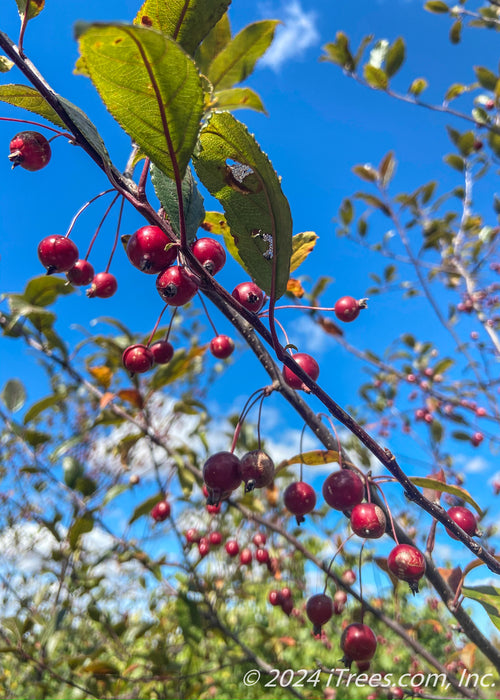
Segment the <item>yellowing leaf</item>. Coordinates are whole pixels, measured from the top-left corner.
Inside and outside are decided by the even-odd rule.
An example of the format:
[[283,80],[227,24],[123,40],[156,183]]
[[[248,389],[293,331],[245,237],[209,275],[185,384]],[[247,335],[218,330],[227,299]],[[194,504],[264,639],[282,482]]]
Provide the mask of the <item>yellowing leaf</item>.
[[133,389],[124,389],[117,392],[118,397],[132,405],[137,408],[143,408],[143,400],[141,394],[137,390]]
[[107,389],[110,386],[113,375],[112,371],[109,367],[105,366],[101,366],[97,367],[93,367],[89,368],[89,372],[96,381],[102,386]]
[[332,450],[312,450],[314,451],[305,452],[297,455],[287,460],[282,461],[276,468],[276,472],[288,466],[295,464],[303,464],[309,466],[317,466],[339,461],[339,452]]
[[287,292],[291,293],[297,298],[301,298],[304,296],[305,292],[300,281],[296,279],[290,278],[287,284]]
[[290,262],[290,272],[295,271],[305,260],[315,247],[318,237],[314,232],[307,231],[309,232],[298,233],[292,237],[292,254]]
[[99,403],[101,410],[105,408],[115,397],[115,394],[112,392],[105,392],[102,396]]
[[470,494],[464,489],[458,486],[444,483],[440,480],[428,477],[409,477],[413,484],[416,486],[433,490],[452,494],[462,499],[474,507],[481,516],[482,514],[482,510]]

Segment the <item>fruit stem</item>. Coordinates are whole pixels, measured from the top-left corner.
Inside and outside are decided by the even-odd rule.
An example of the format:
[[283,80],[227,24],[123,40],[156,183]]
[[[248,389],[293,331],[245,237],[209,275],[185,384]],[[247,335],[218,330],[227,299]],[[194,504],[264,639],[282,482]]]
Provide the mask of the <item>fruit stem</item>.
[[362,585],[362,556],[364,547],[366,543],[366,538],[362,544],[360,549],[359,556],[359,562],[358,566],[359,576],[359,591],[361,602],[360,621],[362,625],[364,622],[365,605],[364,603]]
[[325,583],[324,587],[323,594],[325,594],[327,589],[328,580],[330,576],[331,568],[336,557],[344,548],[347,543],[354,535],[354,533],[351,533],[340,545],[337,549],[331,560],[326,573]]
[[[67,231],[65,235],[66,238],[69,238],[71,232],[75,225],[77,220],[87,207],[99,198],[111,192],[115,191],[113,187],[109,189],[104,191],[95,196],[84,204],[77,212],[73,218]],[[87,255],[85,259],[89,256]]]
[[219,335],[208,311],[208,309],[200,292],[197,292],[198,296],[203,307],[204,311],[211,326],[214,332],[215,336]]
[[258,414],[257,426],[258,448],[260,451],[261,447],[261,439],[260,428],[263,403],[264,400],[268,394],[263,390],[260,399]]
[[19,36],[18,41],[18,48],[19,54],[23,59],[26,58],[23,49],[23,41],[25,32],[28,22],[28,14],[30,7],[30,0],[26,0],[25,9],[21,16],[21,24]]
[[149,347],[155,334],[162,317],[165,311],[168,307],[170,305],[166,304],[165,305],[159,316],[155,325],[151,333],[148,341],[146,345],[149,349]]
[[41,123],[29,120],[13,118],[4,117],[0,117],[0,121],[6,121],[27,124],[36,126],[40,128],[44,128],[54,132],[58,135],[65,136],[70,139],[72,138],[71,135],[65,132],[62,132],[52,127],[45,125]]
[[299,481],[303,481],[303,438],[305,430],[308,424],[304,423],[301,433],[300,438],[299,446],[301,462],[300,465],[299,477]]
[[138,184],[138,196],[141,198],[145,197],[145,190],[150,164],[150,159],[146,157],[144,164]]
[[[393,538],[397,545],[399,545],[399,541],[396,533],[391,511],[388,502],[382,489],[380,485],[374,481],[370,482],[377,488],[380,493],[387,511],[391,525],[392,535],[393,533]],[[370,490],[368,486],[368,493],[370,493]]]
[[240,414],[235,430],[230,450],[231,453],[233,453],[236,446],[239,435],[245,419],[252,407],[256,404],[260,397],[259,395],[267,393],[265,388],[259,388],[250,395],[245,404]]
[[[111,203],[108,207],[99,224],[90,243],[86,254],[84,259],[87,260],[89,256],[98,234],[105,220],[109,214],[112,208],[120,195],[117,193]],[[72,223],[66,237],[68,237],[72,227],[74,225],[72,221]],[[82,212],[80,211],[77,216]]]
[[116,249],[119,238],[119,233],[121,225],[121,222],[125,199],[122,197],[118,218],[116,232],[112,250],[109,258],[107,266],[105,270],[106,274],[109,270],[109,268]]
[[175,317],[178,310],[178,307],[174,307],[174,308],[170,321],[164,340],[168,341]]

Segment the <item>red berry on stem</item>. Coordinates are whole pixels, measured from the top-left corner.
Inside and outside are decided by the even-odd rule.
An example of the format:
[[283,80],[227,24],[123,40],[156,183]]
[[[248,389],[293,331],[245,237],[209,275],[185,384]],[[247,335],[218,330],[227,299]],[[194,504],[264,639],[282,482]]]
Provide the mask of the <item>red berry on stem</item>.
[[261,310],[264,304],[264,292],[253,282],[243,282],[236,286],[232,293],[232,295],[243,307],[252,312],[256,313]]
[[424,574],[426,570],[426,562],[423,554],[417,549],[411,545],[405,544],[400,544],[392,549],[387,559],[387,564],[389,569],[394,576],[399,579],[408,582],[413,593],[418,592],[418,582]]
[[135,344],[126,348],[122,356],[122,362],[124,367],[131,373],[144,373],[151,369],[154,363],[154,358],[151,350],[142,344]]
[[228,540],[225,545],[225,549],[228,555],[232,557],[234,557],[238,555],[239,551],[239,546],[237,541],[235,540]]
[[91,285],[86,292],[87,297],[92,298],[96,297],[101,298],[108,298],[114,295],[118,287],[116,278],[111,273],[105,272],[100,272],[95,275]]
[[214,546],[219,546],[222,542],[222,537],[221,533],[217,531],[214,531],[209,534],[209,543]]
[[165,250],[170,241],[166,234],[159,227],[153,226],[144,226],[131,235],[127,243],[126,252],[131,263],[140,270],[148,274],[157,274],[171,265],[175,260],[177,256],[177,246],[172,246]]
[[345,605],[347,601],[347,594],[342,590],[337,590],[333,598],[333,610],[334,614],[339,615],[343,612]]
[[71,239],[61,235],[56,234],[48,236],[41,241],[38,246],[38,256],[42,264],[47,270],[47,274],[52,274],[58,272],[67,272],[74,266],[77,261],[79,256],[77,247]]
[[252,561],[252,554],[250,550],[251,549],[245,548],[241,551],[240,558],[240,564],[243,565],[249,565]]
[[269,561],[269,553],[267,549],[263,548],[258,548],[255,554],[255,557],[258,562],[259,563],[263,564],[267,564]]
[[211,340],[210,345],[210,351],[213,356],[219,359],[226,359],[233,353],[235,346],[234,342],[231,338],[226,335],[219,335]]
[[291,483],[286,489],[284,495],[284,503],[287,509],[296,516],[298,525],[304,520],[303,516],[313,510],[316,504],[316,495],[314,490],[308,483],[300,481]]
[[161,522],[167,519],[170,515],[171,511],[170,504],[166,501],[161,501],[155,505],[151,511],[151,515],[153,519],[157,522]]
[[258,531],[253,537],[253,542],[256,547],[262,547],[266,545],[267,539],[266,535],[263,533],[259,533]]
[[198,544],[198,551],[201,558],[205,557],[210,551],[210,544],[206,540],[204,541],[200,541]]
[[386,527],[386,518],[382,509],[377,505],[370,503],[363,503],[355,505],[352,510],[350,518],[352,530],[356,534],[361,537],[373,539],[381,537],[385,533]]
[[168,304],[174,306],[182,306],[191,300],[198,290],[196,282],[189,276],[184,267],[178,265],[173,267],[169,267],[158,275],[156,283],[157,290],[163,300]]
[[190,528],[185,532],[186,541],[191,544],[200,542],[201,537],[197,530],[194,528]]
[[[447,512],[448,516],[471,537],[476,534],[477,526],[477,521],[475,515],[467,508],[459,506],[451,507]],[[448,535],[454,539],[458,539],[452,532],[447,529]]]
[[234,491],[241,484],[240,465],[240,461],[237,456],[230,452],[223,451],[213,454],[205,463],[203,469],[203,475],[204,481],[208,488],[221,494],[225,491]]
[[480,445],[484,438],[483,434],[479,432],[475,432],[471,437],[471,441],[472,445],[476,447]]
[[343,573],[341,577],[342,581],[347,585],[352,586],[356,581],[356,573],[351,569],[349,569],[344,572]]
[[306,612],[309,619],[313,624],[313,632],[316,636],[320,634],[322,625],[326,624],[331,618],[333,614],[333,602],[330,596],[323,594],[316,594],[309,598],[306,605]]
[[149,349],[152,353],[156,364],[167,364],[172,358],[174,353],[174,349],[172,345],[169,341],[163,340],[159,340],[152,344]]
[[338,319],[344,322],[350,322],[355,320],[358,316],[362,308],[366,308],[366,300],[357,300],[350,296],[345,296],[336,301],[334,308],[334,312]]
[[[316,381],[320,372],[319,365],[313,357],[305,353],[296,353],[293,357],[294,360],[314,382]],[[303,381],[290,369],[285,365],[282,372],[285,381],[287,385],[296,390],[302,389],[304,385]]]
[[280,591],[275,590],[271,590],[268,595],[268,599],[271,605],[276,606],[281,605],[283,601],[284,600]]
[[258,449],[247,453],[241,459],[241,464],[240,471],[242,479],[245,484],[245,492],[251,491],[255,488],[261,488],[270,485],[274,477],[274,461],[262,450]]
[[67,272],[66,276],[69,282],[75,286],[83,286],[91,283],[95,274],[93,266],[88,261],[83,259],[78,259],[75,263]]
[[290,597],[282,600],[281,605],[282,609],[289,617],[291,613],[292,613],[294,605],[293,604],[293,599]]
[[214,275],[222,269],[226,261],[226,254],[222,245],[216,240],[209,238],[200,238],[192,246],[192,251],[194,256],[207,271],[212,275]]
[[349,509],[358,504],[363,500],[364,494],[364,485],[362,480],[358,474],[350,469],[342,469],[334,472],[329,475],[324,482],[322,490],[323,496],[327,504],[334,509],[343,511]]
[[50,144],[46,138],[38,132],[32,131],[25,131],[17,134],[13,137],[10,143],[10,154],[8,157],[14,167],[19,166],[29,171],[38,171],[47,165],[51,157],[51,149]]
[[372,659],[375,653],[377,645],[377,641],[376,636],[370,627],[361,623],[352,623],[342,633],[340,644],[341,648],[344,653],[344,661],[349,667],[352,661],[368,661]]

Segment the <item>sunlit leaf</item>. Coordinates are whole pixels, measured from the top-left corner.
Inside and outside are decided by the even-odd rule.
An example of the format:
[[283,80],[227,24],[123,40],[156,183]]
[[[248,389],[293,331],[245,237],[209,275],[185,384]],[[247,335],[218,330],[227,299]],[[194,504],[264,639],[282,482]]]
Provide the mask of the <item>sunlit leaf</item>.
[[[28,19],[32,19],[38,15],[44,8],[45,0],[29,0],[27,15]],[[15,0],[18,7],[19,14],[22,18],[26,14],[27,0]]]
[[299,454],[281,462],[276,468],[276,472],[294,464],[303,464],[309,466],[319,466],[339,461],[339,452],[332,450],[314,450]]
[[93,530],[94,525],[94,521],[91,515],[88,514],[75,520],[68,531],[68,539],[71,549],[75,550],[82,535],[83,535]]
[[386,73],[382,68],[378,68],[372,65],[368,64],[364,66],[364,77],[367,83],[372,87],[376,89],[386,90],[388,86],[388,78]]
[[194,63],[174,40],[151,29],[130,25],[97,24],[91,25],[79,24],[77,31],[81,52],[90,76],[108,110],[141,149],[162,172],[174,179],[176,171],[183,176],[195,145],[203,109],[203,93],[200,77]]
[[289,278],[287,285],[287,293],[291,294],[297,298],[301,298],[305,295],[305,291],[300,281],[293,278]]
[[411,482],[416,486],[430,489],[437,491],[451,494],[458,497],[473,506],[477,510],[480,515],[482,515],[482,511],[480,507],[469,493],[469,492],[461,487],[451,484],[447,484],[443,483],[439,480],[427,477],[409,477]]
[[11,379],[6,382],[3,388],[0,396],[4,404],[8,409],[10,411],[14,413],[20,410],[26,402],[26,391],[22,382],[17,379]]
[[481,604],[487,613],[490,619],[496,627],[500,630],[500,589],[492,585],[478,585],[480,586],[468,587],[463,587],[461,592],[465,597],[475,600]]
[[201,43],[195,54],[195,61],[200,71],[204,74],[206,74],[210,65],[213,60],[232,39],[231,28],[228,14],[225,13]]
[[475,66],[474,69],[475,74],[478,81],[483,88],[494,91],[496,87],[498,81],[498,77],[493,72],[488,69],[484,67],[479,66]]
[[91,375],[100,385],[106,389],[110,386],[112,379],[113,375],[113,371],[109,367],[105,366],[98,366],[94,367],[90,367],[88,371]]
[[440,0],[430,0],[424,4],[424,8],[430,12],[435,13],[447,13],[450,9],[448,5]]
[[134,21],[135,24],[145,27],[150,27],[170,36],[182,46],[192,56],[197,47],[224,14],[230,4],[231,0],[168,0],[145,0]]
[[266,51],[272,42],[278,20],[263,20],[249,25],[239,32],[217,55],[208,67],[207,76],[215,90],[231,88],[244,80],[253,72],[256,62]]
[[416,78],[411,84],[408,90],[409,93],[415,96],[419,95],[428,87],[428,83],[426,79],[422,78]]
[[237,109],[246,108],[255,110],[262,113],[267,114],[260,97],[255,91],[248,87],[236,87],[218,91],[213,95],[213,99],[209,105],[210,109],[218,109],[232,111]]
[[11,70],[11,69],[14,65],[14,63],[9,59],[6,56],[0,55],[0,73],[5,73]]

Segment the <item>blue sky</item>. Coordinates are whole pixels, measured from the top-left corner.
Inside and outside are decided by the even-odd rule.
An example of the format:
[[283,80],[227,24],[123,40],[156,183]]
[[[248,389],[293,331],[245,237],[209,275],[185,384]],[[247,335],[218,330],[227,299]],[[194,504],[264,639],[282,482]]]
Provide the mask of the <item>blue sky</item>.
[[[468,29],[458,47],[448,42],[449,19],[424,12],[420,1],[363,0],[359,2],[320,0],[306,2],[278,0],[250,3],[234,0],[230,15],[234,32],[254,20],[276,17],[283,20],[274,45],[248,82],[262,97],[270,117],[244,111],[236,113],[250,128],[283,179],[283,189],[291,204],[295,233],[312,229],[320,236],[315,252],[299,271],[302,276],[331,275],[334,279],[325,302],[347,294],[361,298],[371,283],[369,275],[379,264],[377,258],[336,237],[333,219],[343,198],[360,188],[360,182],[350,170],[355,163],[378,162],[390,150],[394,150],[399,164],[393,191],[410,191],[428,180],[438,178],[442,192],[461,183],[455,171],[443,167],[442,158],[451,148],[445,136],[445,125],[453,120],[387,98],[346,78],[338,67],[318,61],[322,46],[344,29],[355,47],[368,32],[391,41],[402,34],[406,39],[408,60],[394,84],[404,91],[416,76],[426,76],[430,83],[427,100],[439,102],[451,82],[473,82],[472,63],[496,69],[498,54],[495,35]],[[73,215],[83,203],[108,185],[86,155],[56,140],[49,168],[36,174],[11,169],[6,157],[0,163],[0,290],[20,291],[29,277],[42,273],[35,249],[40,239],[51,233],[64,233]],[[84,4],[54,0],[26,31],[25,50],[57,92],[79,105],[94,120],[118,168],[126,163],[129,141],[106,111],[88,79],[71,74],[78,53],[71,29],[76,20],[125,20],[133,18],[139,5],[135,0],[88,0]],[[119,292],[111,300],[89,300],[80,291],[58,303],[59,329],[72,344],[82,338],[71,326],[76,322],[88,326],[95,316],[114,315],[142,334],[152,329],[162,305],[150,278],[129,267],[122,249],[118,251],[111,270],[119,278]],[[446,344],[442,330],[418,303],[407,308],[394,293],[372,300],[368,311],[344,330],[350,344],[382,351],[388,334],[393,338],[403,329]],[[315,353],[321,367],[321,381],[340,405],[356,404],[355,390],[362,376],[362,367],[330,338],[319,334],[292,311],[280,316],[298,349]],[[218,383],[211,398],[213,408],[223,415],[230,409],[240,408],[249,394],[267,380],[261,369],[240,343],[240,352]],[[26,352],[20,353],[18,343],[0,340],[0,386],[13,375],[30,381],[30,401],[45,394],[33,358]],[[274,397],[269,403],[266,432],[278,451],[282,449],[285,435],[292,453],[297,453],[301,425],[283,402]],[[495,470],[493,457],[485,444],[479,453],[466,448],[458,458],[472,473],[471,493],[493,507],[494,500],[476,478],[487,481]],[[403,466],[416,473],[411,457],[427,458],[410,438],[394,433],[390,448],[403,456]],[[73,238],[84,250],[103,212],[99,205],[82,217]],[[14,1],[0,5],[0,28],[15,37],[19,23]],[[95,250],[95,268],[104,270],[115,225],[112,218]],[[228,264],[218,278],[230,290],[245,277],[234,264]],[[126,209],[122,233],[131,233],[143,223],[130,207]],[[5,153],[17,126],[2,122],[0,131]],[[441,536],[440,544],[448,554],[458,551],[458,546]],[[218,332],[232,332],[226,322],[214,311]],[[0,116],[20,116],[15,110],[0,105]],[[19,81],[15,71],[0,77],[0,82]],[[487,189],[479,203],[486,206],[491,192]],[[218,206],[206,199],[207,210]]]

